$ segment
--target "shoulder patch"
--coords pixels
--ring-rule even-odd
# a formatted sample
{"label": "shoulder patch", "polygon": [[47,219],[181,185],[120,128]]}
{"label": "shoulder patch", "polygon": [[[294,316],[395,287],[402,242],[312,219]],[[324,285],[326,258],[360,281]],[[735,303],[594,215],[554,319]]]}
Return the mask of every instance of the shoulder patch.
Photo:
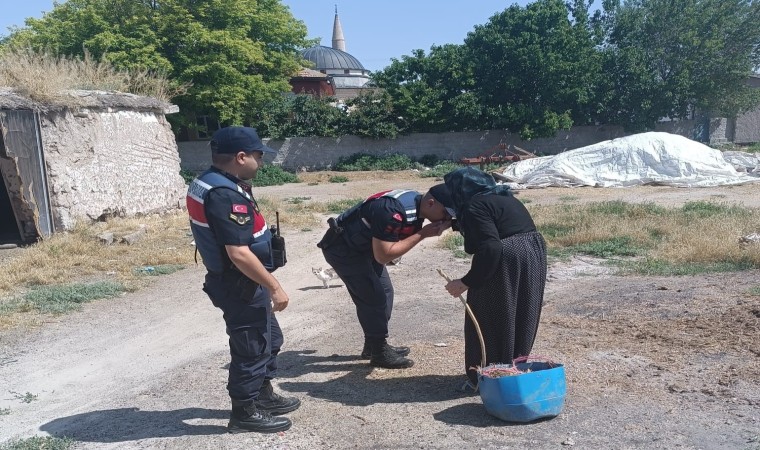
{"label": "shoulder patch", "polygon": [[248,213],[248,209],[247,205],[243,204],[232,204],[232,212],[235,213]]}
{"label": "shoulder patch", "polygon": [[391,217],[396,220],[400,222],[404,221],[403,220],[402,216],[398,213],[396,213]]}
{"label": "shoulder patch", "polygon": [[239,214],[231,213],[229,216],[230,220],[231,220],[239,225],[243,225],[251,221],[251,217],[247,214]]}

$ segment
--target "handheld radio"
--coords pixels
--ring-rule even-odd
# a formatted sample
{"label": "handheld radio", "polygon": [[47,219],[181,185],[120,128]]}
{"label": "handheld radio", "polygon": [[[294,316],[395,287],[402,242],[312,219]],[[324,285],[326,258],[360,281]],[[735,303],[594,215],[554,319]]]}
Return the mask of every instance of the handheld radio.
{"label": "handheld radio", "polygon": [[277,210],[276,215],[276,226],[271,226],[270,231],[272,235],[272,239],[271,243],[272,249],[272,258],[274,267],[283,267],[287,263],[285,241],[280,233],[279,214]]}

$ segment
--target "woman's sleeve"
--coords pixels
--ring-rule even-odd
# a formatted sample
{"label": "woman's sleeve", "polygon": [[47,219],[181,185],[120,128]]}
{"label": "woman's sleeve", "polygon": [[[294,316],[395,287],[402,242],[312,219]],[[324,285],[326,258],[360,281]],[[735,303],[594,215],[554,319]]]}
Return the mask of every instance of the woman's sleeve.
{"label": "woman's sleeve", "polygon": [[465,239],[464,246],[466,252],[474,255],[469,272],[462,278],[462,282],[471,288],[481,286],[496,273],[501,261],[501,249],[502,245],[494,219],[494,214],[487,204],[480,202],[472,202],[465,217],[465,221],[462,225]]}

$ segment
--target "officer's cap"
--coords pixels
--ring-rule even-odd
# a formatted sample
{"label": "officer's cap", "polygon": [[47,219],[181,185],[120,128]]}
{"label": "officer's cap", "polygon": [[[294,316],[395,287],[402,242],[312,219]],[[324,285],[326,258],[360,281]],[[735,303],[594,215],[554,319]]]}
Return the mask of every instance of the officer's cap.
{"label": "officer's cap", "polygon": [[260,151],[264,153],[277,153],[277,151],[263,144],[254,128],[237,126],[221,128],[215,132],[210,142],[210,146],[213,153],[228,154],[235,154],[241,151],[248,153],[255,151]]}
{"label": "officer's cap", "polygon": [[435,200],[443,205],[447,211],[447,212],[452,218],[456,218],[456,211],[454,207],[454,203],[450,192],[448,188],[445,184],[441,183],[430,188],[429,191],[430,194]]}

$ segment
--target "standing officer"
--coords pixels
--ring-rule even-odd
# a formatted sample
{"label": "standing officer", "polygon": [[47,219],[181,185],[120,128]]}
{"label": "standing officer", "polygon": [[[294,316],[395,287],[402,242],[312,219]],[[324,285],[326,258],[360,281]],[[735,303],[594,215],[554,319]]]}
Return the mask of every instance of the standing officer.
{"label": "standing officer", "polygon": [[[453,214],[451,196],[443,183],[430,189],[424,196],[414,190],[394,190],[377,193],[344,212],[336,219],[328,219],[330,227],[319,244],[325,258],[344,282],[355,305],[359,321],[365,336],[362,358],[369,359],[372,366],[394,369],[412,367],[413,361],[405,357],[411,350],[407,347],[394,347],[387,344],[388,326],[392,311],[394,292],[385,264],[402,256],[427,237],[438,236],[451,225]],[[423,227],[425,218],[431,222]]]}
{"label": "standing officer", "polygon": [[291,422],[288,418],[275,416],[296,410],[300,405],[300,400],[281,396],[273,391],[271,380],[276,376],[277,356],[283,342],[283,335],[274,313],[287,308],[289,297],[271,272],[285,263],[273,257],[271,240],[272,236],[252,194],[251,185],[243,181],[255,178],[257,171],[263,164],[263,154],[277,152],[264,145],[254,129],[246,127],[229,127],[218,130],[211,138],[212,166],[190,184],[187,196],[187,206],[197,250],[200,254],[207,269],[203,290],[207,293],[214,305],[223,311],[231,354],[229,369],[228,390],[233,405],[228,428],[230,432],[253,431],[267,433],[283,431],[290,428]]}

